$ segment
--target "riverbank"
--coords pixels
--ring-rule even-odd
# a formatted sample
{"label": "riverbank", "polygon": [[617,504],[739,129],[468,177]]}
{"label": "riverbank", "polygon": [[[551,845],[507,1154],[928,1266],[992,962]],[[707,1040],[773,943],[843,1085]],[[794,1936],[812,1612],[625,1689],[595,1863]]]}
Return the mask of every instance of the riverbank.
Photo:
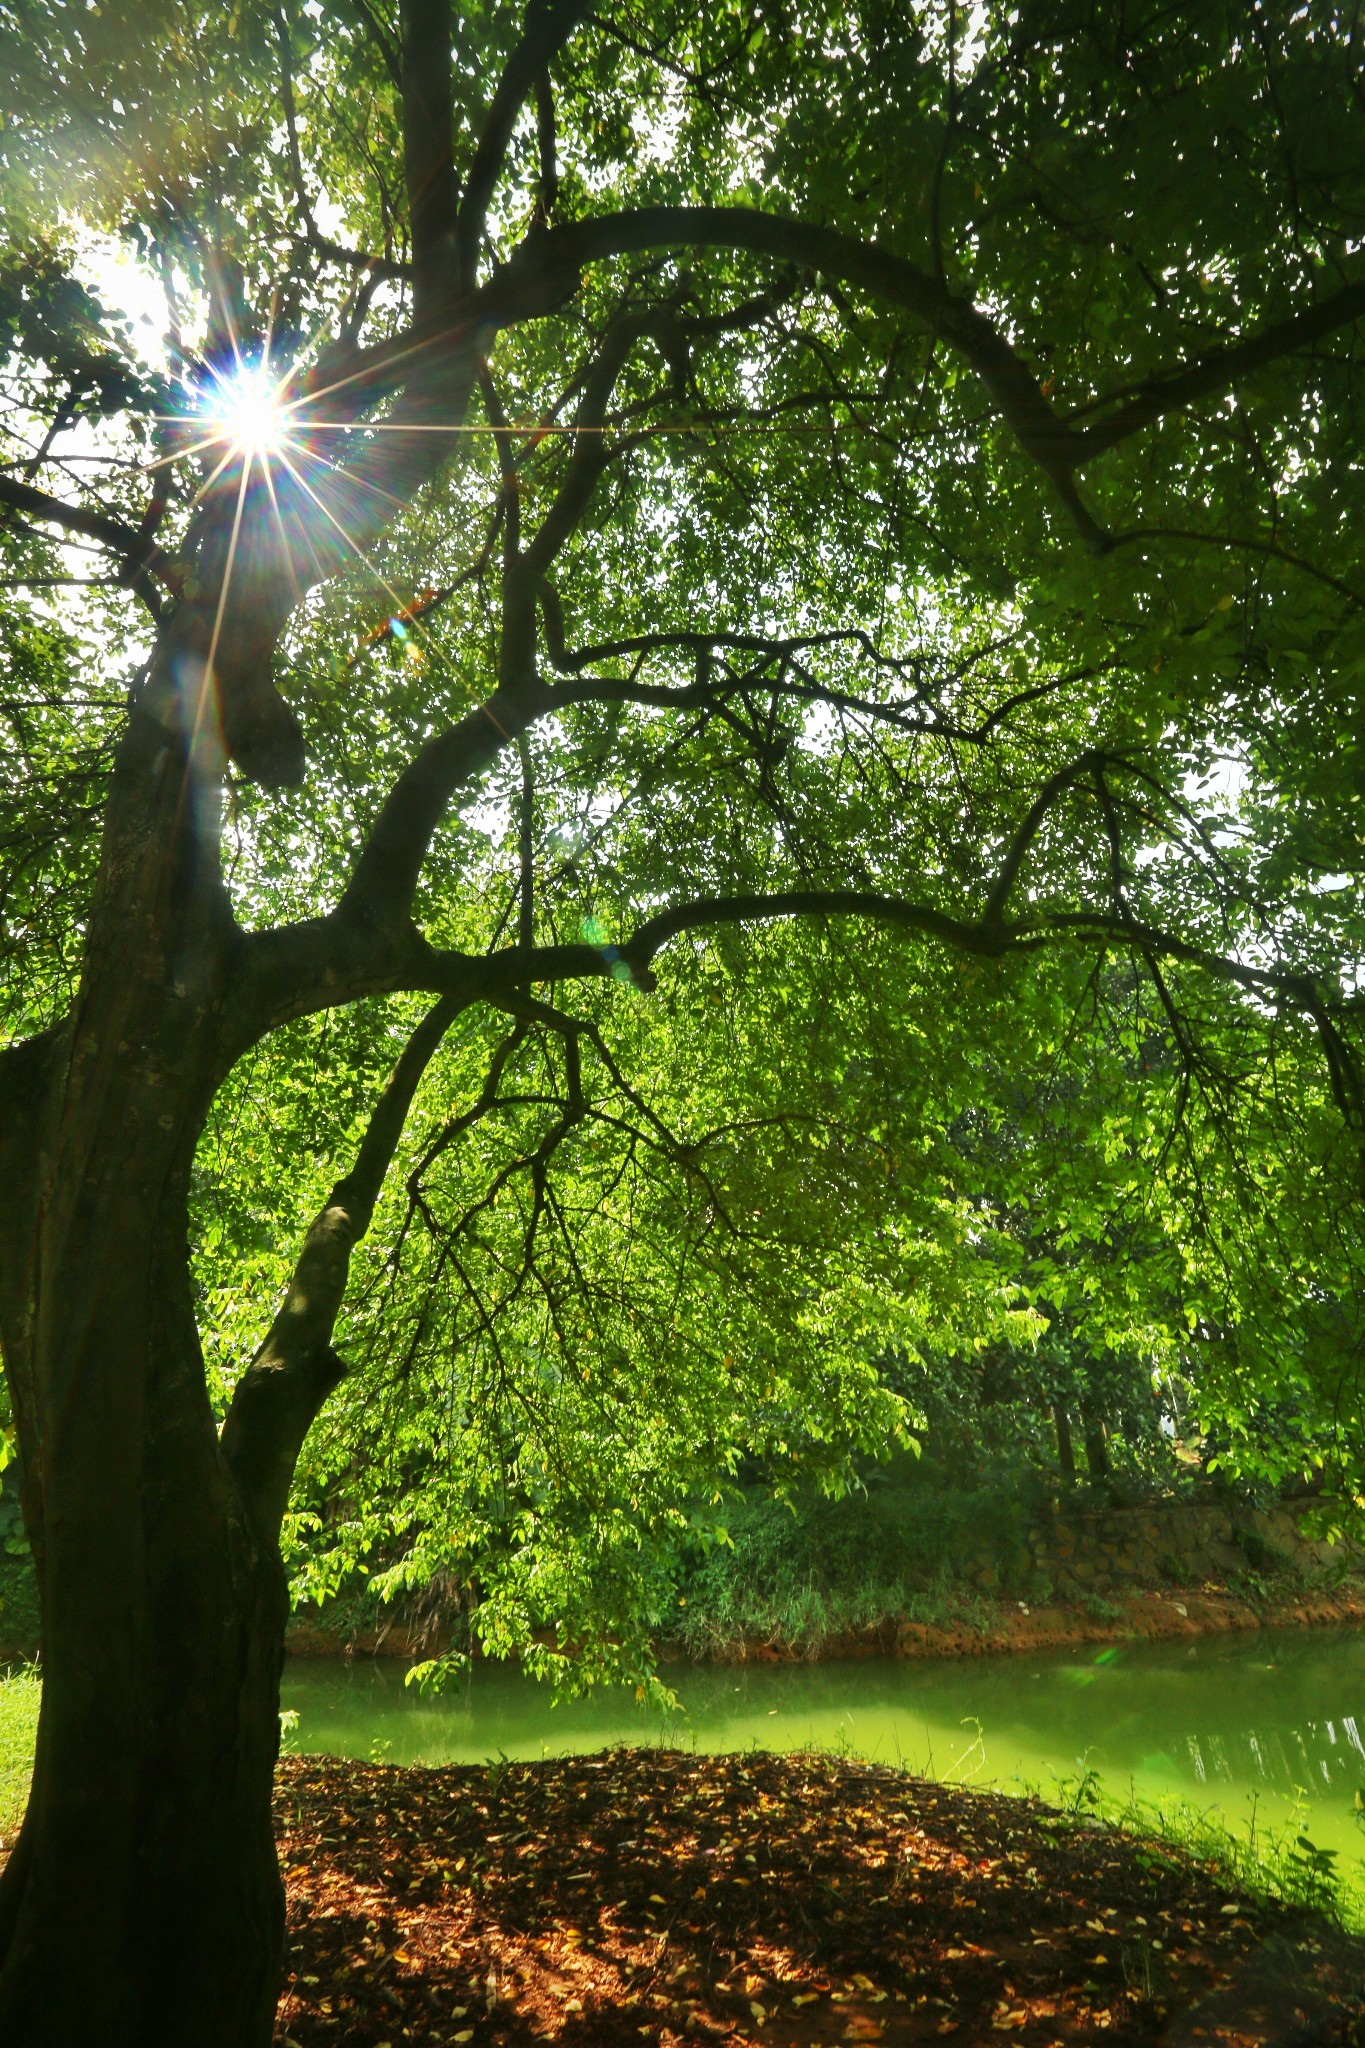
{"label": "riverbank", "polygon": [[[1353,1579],[1329,1590],[1292,1583],[1249,1594],[1214,1585],[1122,1592],[1041,1606],[979,1595],[942,1601],[938,1619],[892,1618],[863,1627],[822,1634],[817,1640],[779,1634],[749,1634],[717,1642],[708,1658],[689,1656],[687,1646],[673,1639],[659,1644],[660,1662],[811,1662],[875,1655],[907,1657],[979,1656],[1080,1645],[1169,1640],[1246,1630],[1365,1622],[1365,1583]],[[287,1650],[296,1657],[348,1655],[413,1659],[446,1647],[446,1638],[424,1630],[419,1637],[396,1618],[341,1630],[325,1615],[296,1614],[288,1629]]]}
{"label": "riverbank", "polygon": [[[1062,1603],[1036,1609],[1025,1602],[974,1604],[969,1616],[937,1622],[901,1621],[827,1640],[820,1646],[820,1658],[878,1655],[906,1657],[971,1656],[1028,1652],[1087,1644],[1101,1645],[1185,1639],[1241,1631],[1365,1622],[1365,1586],[1355,1583],[1326,1592],[1300,1588],[1252,1599],[1218,1587],[1122,1593],[1084,1603]],[[802,1646],[752,1640],[736,1644],[716,1661],[806,1661]]]}
{"label": "riverbank", "polygon": [[[1174,1640],[1239,1631],[1365,1623],[1365,1583],[1353,1579],[1328,1590],[1295,1584],[1250,1595],[1215,1586],[1176,1587],[1160,1591],[1133,1591],[1041,1606],[980,1596],[944,1601],[938,1619],[894,1619],[822,1635],[814,1641],[754,1633],[718,1643],[708,1658],[689,1657],[685,1646],[672,1639],[658,1645],[662,1663],[824,1662],[877,1654],[909,1658],[959,1657],[1020,1653],[1078,1645]],[[417,1633],[395,1618],[342,1626],[327,1615],[305,1612],[292,1617],[285,1642],[289,1655],[301,1658],[347,1656],[392,1658],[409,1662],[449,1646],[447,1636],[427,1630]],[[9,1642],[0,1632],[0,1665],[29,1663],[37,1654],[37,1639],[29,1631]]]}
{"label": "riverbank", "polygon": [[[671,1617],[660,1626],[656,1650],[661,1663],[836,1659],[866,1654],[937,1657],[1179,1638],[1196,1634],[1365,1621],[1365,1552],[1352,1542],[1326,1543],[1317,1532],[1321,1500],[1256,1504],[1207,1486],[1125,1505],[1084,1495],[1033,1498],[1017,1477],[1011,1486],[997,1479],[966,1494],[922,1483],[875,1481],[861,1494],[804,1501],[798,1514],[756,1492],[735,1502],[728,1540],[682,1566]],[[304,1606],[291,1619],[286,1646],[294,1657],[349,1655],[421,1659],[468,1644],[468,1614],[446,1615],[426,1603],[387,1607],[362,1585],[319,1607]],[[0,1557],[0,1663],[30,1659],[37,1651],[38,1603],[28,1558]]]}
{"label": "riverbank", "polygon": [[509,2048],[538,2039],[601,2048],[694,2042],[795,2045],[854,2041],[978,2043],[1009,2035],[1025,2043],[1225,2044],[1225,2048],[1342,2048],[1365,2041],[1365,1946],[1319,1915],[1255,1900],[1170,1846],[1020,1799],[933,1784],[890,1769],[822,1755],[697,1756],[655,1749],[488,1767],[392,1768],[303,1756],[282,1761],[276,1818],[290,1904],[289,1968],[278,2037],[285,2048],[395,2048],[403,2041]]}
{"label": "riverbank", "polygon": [[[965,1493],[901,1475],[836,1500],[805,1497],[792,1509],[755,1492],[734,1501],[727,1541],[681,1562],[671,1617],[660,1626],[655,1650],[661,1663],[722,1664],[776,1658],[805,1661],[861,1655],[940,1656],[1177,1638],[1192,1634],[1365,1620],[1365,1554],[1354,1543],[1322,1540],[1322,1501],[1256,1503],[1207,1485],[1126,1504],[1077,1492],[1059,1501],[1018,1479],[1008,1486],[998,1476]],[[295,1617],[288,1644],[295,1655],[350,1653],[418,1658],[467,1644],[468,1617],[455,1618],[462,1635],[455,1645],[430,1612],[415,1618],[377,1607],[362,1594]]]}

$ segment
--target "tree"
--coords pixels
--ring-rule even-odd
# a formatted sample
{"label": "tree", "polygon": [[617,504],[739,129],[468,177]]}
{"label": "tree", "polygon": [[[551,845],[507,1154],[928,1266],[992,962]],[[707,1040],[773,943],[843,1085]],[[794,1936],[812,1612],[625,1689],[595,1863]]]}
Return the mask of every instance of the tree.
{"label": "tree", "polygon": [[[744,1156],[678,1141],[615,1055],[608,1019],[676,1108],[685,1077],[645,1021],[651,999],[679,1018],[717,960],[741,963],[724,1076],[758,1126],[773,1051],[840,959],[839,1060],[860,1006],[883,1033],[916,990],[926,1072],[957,1074],[956,1030],[1069,1045],[1100,961],[1127,957],[1158,1015],[1167,1070],[1105,1140],[1109,1162],[1157,1158],[1191,1221],[1188,1293],[1246,1307],[1270,1216],[1324,1306],[1352,1301],[1359,1256],[1360,475],[1349,449],[1360,378],[1361,28],[1334,9],[993,7],[662,7],[591,15],[568,0],[452,17],[447,0],[206,8],[168,0],[151,9],[14,4],[4,19],[7,384],[5,893],[8,1048],[0,1058],[0,1335],[43,1608],[44,1696],[33,1800],[0,1886],[0,2034],[32,2044],[267,2041],[284,1925],[269,1809],[285,1597],[278,1538],[299,1449],[342,1372],[333,1326],[417,1088],[461,1019],[479,1018],[483,1078],[432,1136],[483,1188],[430,1237],[517,1259],[498,1314],[529,1298],[546,1230],[570,1299],[575,1238],[592,1230],[550,1187],[591,1123],[659,1137],[653,1242],[733,1212]],[[406,1040],[306,1234],[286,1298],[214,1413],[189,1246],[206,1128],[276,1044],[298,1095],[306,1020],[383,999]],[[147,368],[81,268],[92,231],[125,235],[168,293],[169,368]],[[53,608],[77,548],[101,562],[79,610]],[[1086,1160],[1058,1155],[1058,1185],[1086,1209]],[[455,1138],[482,1126],[514,1136],[470,1160]],[[791,1398],[819,1404],[822,1342]],[[752,1168],[780,1189],[781,1145]]]}

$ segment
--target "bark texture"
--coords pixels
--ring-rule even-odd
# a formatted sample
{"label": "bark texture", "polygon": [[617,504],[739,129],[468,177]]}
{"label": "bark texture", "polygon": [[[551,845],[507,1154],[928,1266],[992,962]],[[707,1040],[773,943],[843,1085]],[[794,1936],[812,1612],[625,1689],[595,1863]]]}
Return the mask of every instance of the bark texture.
{"label": "bark texture", "polygon": [[218,1434],[192,1307],[187,1197],[194,1149],[215,1090],[239,1046],[245,945],[222,892],[212,825],[219,793],[187,747],[149,716],[135,716],[118,765],[80,999],[64,1027],[0,1060],[0,1328],[20,1437],[26,1506],[42,1594],[44,1683],[33,1791],[20,1837],[0,1883],[0,2040],[37,2048],[260,2048],[271,2039],[285,1916],[270,1813],[287,1599],[277,1537],[303,1435],[343,1369],[331,1343],[353,1246],[366,1229],[420,1076],[462,1000],[443,997],[418,1027],[379,1102],[357,1157],[307,1234],[290,1290]]}
{"label": "bark texture", "polygon": [[269,1818],[286,1598],[277,1549],[254,1528],[223,1456],[209,1403],[190,1293],[187,1196],[193,1148],[219,1076],[217,1025],[238,939],[221,890],[207,809],[217,792],[201,785],[184,746],[150,718],[134,717],[118,763],[80,998],[62,1030],[5,1061],[4,1217],[0,1240],[0,1327],[15,1408],[42,1604],[44,1685],[33,1792],[21,1836],[0,1885],[0,2039],[53,2048],[97,2041],[119,2048],[188,2041],[239,2048],[269,2040],[283,1933],[283,1901]]}
{"label": "bark texture", "polygon": [[[39,2048],[265,2048],[272,2033],[285,1923],[270,1811],[286,1601],[277,1534],[304,1433],[343,1369],[331,1343],[353,1246],[364,1232],[416,1086],[449,1021],[481,989],[467,962],[454,958],[441,979],[410,917],[415,876],[450,795],[541,708],[532,696],[479,711],[430,746],[395,793],[342,906],[328,919],[250,939],[235,924],[218,860],[222,778],[228,760],[263,787],[295,786],[303,775],[303,736],[271,673],[279,635],[303,592],[368,541],[455,448],[481,354],[497,325],[548,310],[575,279],[536,263],[476,287],[483,221],[522,103],[571,32],[580,9],[560,0],[534,12],[489,106],[466,191],[458,193],[452,165],[451,15],[447,0],[403,0],[403,146],[415,244],[418,328],[395,362],[319,362],[312,377],[333,427],[385,403],[387,433],[349,458],[338,433],[333,463],[305,492],[284,475],[253,495],[246,461],[225,465],[197,508],[179,552],[196,567],[166,614],[114,768],[77,998],[61,1027],[0,1058],[0,1339],[20,1443],[24,1509],[41,1587],[44,1682],[33,1790],[21,1834],[0,1881],[0,2041]],[[248,1045],[286,1019],[382,989],[424,987],[443,993],[399,1062],[356,1160],[308,1231],[292,1286],[218,1434],[193,1312],[187,1207],[194,1151],[217,1086]],[[105,521],[96,536],[144,568],[139,537]],[[56,502],[17,501],[10,506],[48,518]]]}

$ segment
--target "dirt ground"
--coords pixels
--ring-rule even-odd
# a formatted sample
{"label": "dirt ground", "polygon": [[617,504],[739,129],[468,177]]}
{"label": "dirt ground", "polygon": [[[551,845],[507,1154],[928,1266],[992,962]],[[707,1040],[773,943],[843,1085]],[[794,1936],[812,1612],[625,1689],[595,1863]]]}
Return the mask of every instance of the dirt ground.
{"label": "dirt ground", "polygon": [[277,2039],[300,2048],[399,2048],[399,2044],[599,2044],[949,2042],[1224,2044],[1222,2048],[1358,2048],[1365,2043],[1365,1946],[1319,1918],[1256,1905],[1165,1846],[1064,1819],[1035,1802],[950,1788],[854,1761],[812,1755],[716,1757],[647,1749],[536,1763],[420,1770],[305,1757],[281,1762],[276,1811],[290,1907],[290,1955]]}

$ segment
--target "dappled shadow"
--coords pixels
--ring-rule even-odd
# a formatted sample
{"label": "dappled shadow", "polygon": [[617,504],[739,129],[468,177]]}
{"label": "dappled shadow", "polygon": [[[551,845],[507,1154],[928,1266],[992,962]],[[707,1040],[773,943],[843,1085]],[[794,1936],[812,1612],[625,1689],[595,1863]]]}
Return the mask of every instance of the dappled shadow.
{"label": "dappled shadow", "polygon": [[311,1757],[284,1763],[277,1811],[291,1905],[291,1983],[281,2007],[281,2036],[304,2047],[397,2043],[678,2042],[984,2041],[1263,2044],[1352,2041],[1365,1946],[1322,1923],[1252,1904],[1182,1857],[1095,1824],[1070,1824],[1036,1803],[926,1783],[894,1771],[825,1756],[704,1757],[654,1750],[485,1768],[393,1769]]}

